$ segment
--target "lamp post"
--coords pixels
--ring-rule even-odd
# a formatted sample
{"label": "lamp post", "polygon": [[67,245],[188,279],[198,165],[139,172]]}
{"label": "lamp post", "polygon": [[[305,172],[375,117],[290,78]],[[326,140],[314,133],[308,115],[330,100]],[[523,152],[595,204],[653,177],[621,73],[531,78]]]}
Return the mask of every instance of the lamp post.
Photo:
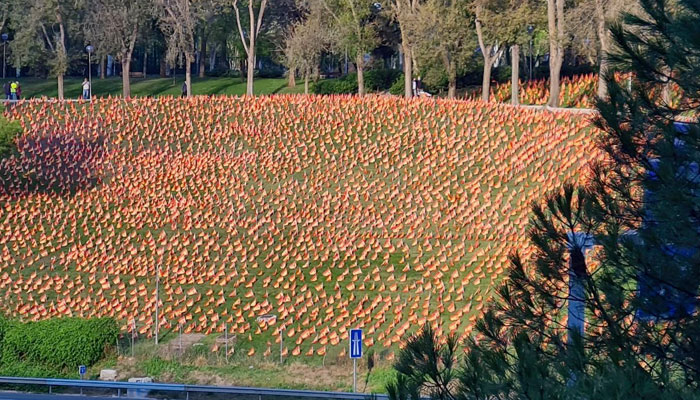
{"label": "lamp post", "polygon": [[529,47],[529,80],[532,80],[532,68],[533,70],[532,53],[533,42],[534,26],[532,25],[528,25],[527,28],[528,35],[530,36]]}
{"label": "lamp post", "polygon": [[91,55],[94,51],[94,47],[92,45],[88,45],[85,49],[88,54],[88,72],[89,92],[89,98],[91,102],[92,100],[92,92],[91,71]]}
{"label": "lamp post", "polygon": [[9,37],[7,33],[2,33],[1,37],[3,44],[3,68],[2,70],[3,80],[6,79],[6,45]]}

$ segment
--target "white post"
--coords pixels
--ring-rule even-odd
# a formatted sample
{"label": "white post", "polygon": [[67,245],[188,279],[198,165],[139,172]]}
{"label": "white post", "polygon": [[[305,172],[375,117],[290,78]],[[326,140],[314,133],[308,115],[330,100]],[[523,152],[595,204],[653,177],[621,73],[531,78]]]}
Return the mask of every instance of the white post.
{"label": "white post", "polygon": [[156,284],[155,305],[155,344],[158,345],[159,341],[159,336],[158,338],[159,332],[159,281],[160,269],[160,265],[157,266],[156,280]]}
{"label": "white post", "polygon": [[284,326],[283,326],[279,328],[280,340],[280,365],[282,365],[283,361],[283,340]]}
{"label": "white post", "polygon": [[357,391],[357,359],[355,358],[353,358],[353,392],[356,393]]}
{"label": "white post", "polygon": [[131,342],[131,356],[133,359],[134,355],[134,344],[136,332],[136,323],[135,319],[132,319],[132,323]]}
{"label": "white post", "polygon": [[89,85],[89,99],[92,103],[92,91],[91,72],[91,52],[88,52],[88,56],[89,60],[88,65]]}

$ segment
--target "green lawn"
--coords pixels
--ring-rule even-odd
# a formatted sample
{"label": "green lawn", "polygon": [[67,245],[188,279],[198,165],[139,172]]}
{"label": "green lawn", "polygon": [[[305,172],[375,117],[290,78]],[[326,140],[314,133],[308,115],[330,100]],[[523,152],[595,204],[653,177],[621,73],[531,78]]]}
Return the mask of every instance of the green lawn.
{"label": "green lawn", "polygon": [[[200,95],[220,94],[225,95],[243,95],[246,91],[246,82],[240,78],[214,77],[210,78],[192,78],[193,94]],[[180,95],[184,77],[179,76],[174,79],[166,78],[131,79],[132,96],[147,96]],[[46,97],[57,97],[57,83],[55,79],[21,78],[22,98]],[[272,94],[303,93],[303,84],[292,88],[287,87],[287,80],[283,78],[256,80],[254,90],[256,94]],[[93,92],[95,96],[120,96],[122,92],[122,82],[120,77],[104,79],[93,78]],[[78,98],[82,92],[81,86],[82,78],[66,78],[65,83],[65,98]]]}

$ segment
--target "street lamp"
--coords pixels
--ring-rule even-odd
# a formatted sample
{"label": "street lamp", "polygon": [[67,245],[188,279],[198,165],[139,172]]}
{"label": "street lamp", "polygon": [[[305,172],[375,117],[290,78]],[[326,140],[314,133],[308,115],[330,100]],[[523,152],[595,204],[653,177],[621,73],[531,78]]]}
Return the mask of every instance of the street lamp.
{"label": "street lamp", "polygon": [[94,47],[92,45],[88,45],[85,49],[88,54],[88,71],[89,91],[89,98],[91,102],[92,100],[92,92],[91,71],[91,55],[94,51]]}
{"label": "street lamp", "polygon": [[533,70],[532,53],[533,42],[534,26],[532,25],[528,25],[527,27],[527,31],[530,37],[529,46],[529,79],[531,82],[532,78],[532,68]]}
{"label": "street lamp", "polygon": [[9,37],[7,33],[3,33],[0,37],[1,37],[3,44],[3,71],[2,69],[3,80],[6,79],[6,45]]}

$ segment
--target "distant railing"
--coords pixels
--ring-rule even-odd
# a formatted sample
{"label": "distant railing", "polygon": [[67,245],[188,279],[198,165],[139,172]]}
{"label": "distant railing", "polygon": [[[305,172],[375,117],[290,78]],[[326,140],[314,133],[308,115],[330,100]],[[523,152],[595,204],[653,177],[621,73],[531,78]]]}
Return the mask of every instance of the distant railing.
{"label": "distant railing", "polygon": [[105,381],[58,379],[9,377],[0,377],[0,385],[31,385],[47,387],[50,394],[53,387],[61,387],[104,389],[116,391],[118,397],[122,397],[122,390],[131,390],[141,392],[147,391],[170,392],[184,394],[188,400],[190,393],[197,393],[220,394],[260,396],[290,397],[301,398],[349,400],[367,400],[371,399],[388,400],[388,395],[342,392],[334,392],[299,390],[259,388],[228,386],[212,386],[154,383],[117,382]]}

